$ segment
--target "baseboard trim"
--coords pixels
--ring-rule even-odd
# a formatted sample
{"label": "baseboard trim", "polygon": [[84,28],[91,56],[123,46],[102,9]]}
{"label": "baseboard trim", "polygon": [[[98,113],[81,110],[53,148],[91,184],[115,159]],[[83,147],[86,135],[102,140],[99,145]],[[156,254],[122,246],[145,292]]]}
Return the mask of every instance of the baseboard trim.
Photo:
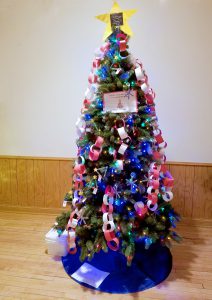
{"label": "baseboard trim", "polygon": [[61,213],[67,211],[67,207],[66,209],[62,208],[55,208],[37,207],[31,207],[13,206],[8,206],[0,205],[0,212],[9,213],[22,213],[39,214],[51,214],[56,215]]}

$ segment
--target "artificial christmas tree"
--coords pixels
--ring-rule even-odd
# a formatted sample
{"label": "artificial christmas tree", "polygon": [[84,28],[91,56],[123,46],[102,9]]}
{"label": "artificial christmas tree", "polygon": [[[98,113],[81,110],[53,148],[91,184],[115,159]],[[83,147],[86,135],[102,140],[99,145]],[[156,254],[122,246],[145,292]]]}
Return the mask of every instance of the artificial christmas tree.
{"label": "artificial christmas tree", "polygon": [[[58,217],[54,227],[60,235],[66,229],[68,233],[69,255],[63,260],[65,268],[69,274],[79,266],[78,258],[92,262],[102,256],[102,265],[113,264],[110,256],[115,255],[123,256],[120,261],[124,268],[132,269],[136,275],[135,266],[143,268],[146,261],[145,274],[153,273],[152,277],[166,266],[158,266],[160,270],[153,270],[152,266],[147,264],[150,259],[153,264],[164,264],[156,257],[158,252],[168,257],[169,266],[166,273],[152,284],[137,285],[127,290],[103,288],[104,291],[117,292],[137,291],[152,286],[165,278],[170,271],[171,258],[167,249],[171,244],[171,240],[177,241],[181,239],[173,229],[180,217],[169,204],[173,197],[171,190],[173,186],[173,179],[165,164],[166,159],[164,151],[167,145],[163,139],[156,115],[154,102],[155,94],[148,84],[148,78],[140,61],[133,58],[128,51],[128,45],[129,39],[132,34],[127,22],[135,10],[122,11],[115,1],[110,13],[96,17],[108,24],[104,38],[106,42],[96,51],[91,72],[88,79],[89,83],[80,117],[76,124],[79,137],[77,141],[78,151],[74,168],[73,189],[66,195],[65,202],[69,204],[72,210]],[[142,255],[143,267],[138,263],[138,255]],[[77,258],[77,267],[75,258],[69,267],[71,256]],[[98,261],[97,265],[101,268]]]}

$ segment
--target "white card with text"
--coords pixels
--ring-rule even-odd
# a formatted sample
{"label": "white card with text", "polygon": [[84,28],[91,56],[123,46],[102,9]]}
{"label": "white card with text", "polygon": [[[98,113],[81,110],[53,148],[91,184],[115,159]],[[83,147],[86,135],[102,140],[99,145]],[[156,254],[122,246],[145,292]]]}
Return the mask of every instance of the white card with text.
{"label": "white card with text", "polygon": [[133,112],[138,112],[137,95],[137,91],[133,90],[129,90],[127,91],[122,91],[118,92],[106,93],[103,96],[103,111],[106,112],[118,113]]}
{"label": "white card with text", "polygon": [[96,268],[90,264],[86,263],[84,263],[78,270],[71,275],[71,277],[72,277],[80,282],[86,283],[87,284],[96,288],[98,288],[105,279],[110,273],[102,271]]}

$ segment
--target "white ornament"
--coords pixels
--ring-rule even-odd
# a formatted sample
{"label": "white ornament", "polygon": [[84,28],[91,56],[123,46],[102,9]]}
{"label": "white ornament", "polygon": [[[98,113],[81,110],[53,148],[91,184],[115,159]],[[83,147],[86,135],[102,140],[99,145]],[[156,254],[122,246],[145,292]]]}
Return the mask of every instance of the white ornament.
{"label": "white ornament", "polygon": [[147,208],[148,206],[149,210],[154,211],[156,211],[158,207],[158,205],[156,202],[153,207],[152,205],[153,205],[151,200],[148,200],[147,203]]}
{"label": "white ornament", "polygon": [[141,86],[142,91],[146,94],[149,92],[149,86],[145,83],[144,82]]}
{"label": "white ornament", "polygon": [[171,191],[167,191],[166,193],[162,195],[164,201],[168,202],[172,200],[173,198],[173,193]]}

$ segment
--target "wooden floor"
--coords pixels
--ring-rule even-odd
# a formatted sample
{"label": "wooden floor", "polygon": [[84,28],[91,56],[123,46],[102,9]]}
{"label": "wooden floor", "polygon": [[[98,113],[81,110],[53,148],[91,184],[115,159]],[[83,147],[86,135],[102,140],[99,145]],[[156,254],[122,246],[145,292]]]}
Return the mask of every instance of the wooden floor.
{"label": "wooden floor", "polygon": [[54,222],[55,214],[45,211],[33,212],[33,210],[18,210],[6,208],[0,208],[0,299],[46,299],[95,300],[120,300],[124,298],[125,300],[171,299],[181,300],[186,299],[212,299],[212,237],[211,233],[212,225],[212,220],[183,220],[179,226],[178,230],[184,238],[183,244],[174,246],[172,251],[174,260],[173,270],[168,279],[160,285],[152,289],[135,294],[121,295],[113,295],[101,293],[95,293],[88,289],[84,289],[65,274],[61,262],[52,260],[45,252],[44,236]]}

